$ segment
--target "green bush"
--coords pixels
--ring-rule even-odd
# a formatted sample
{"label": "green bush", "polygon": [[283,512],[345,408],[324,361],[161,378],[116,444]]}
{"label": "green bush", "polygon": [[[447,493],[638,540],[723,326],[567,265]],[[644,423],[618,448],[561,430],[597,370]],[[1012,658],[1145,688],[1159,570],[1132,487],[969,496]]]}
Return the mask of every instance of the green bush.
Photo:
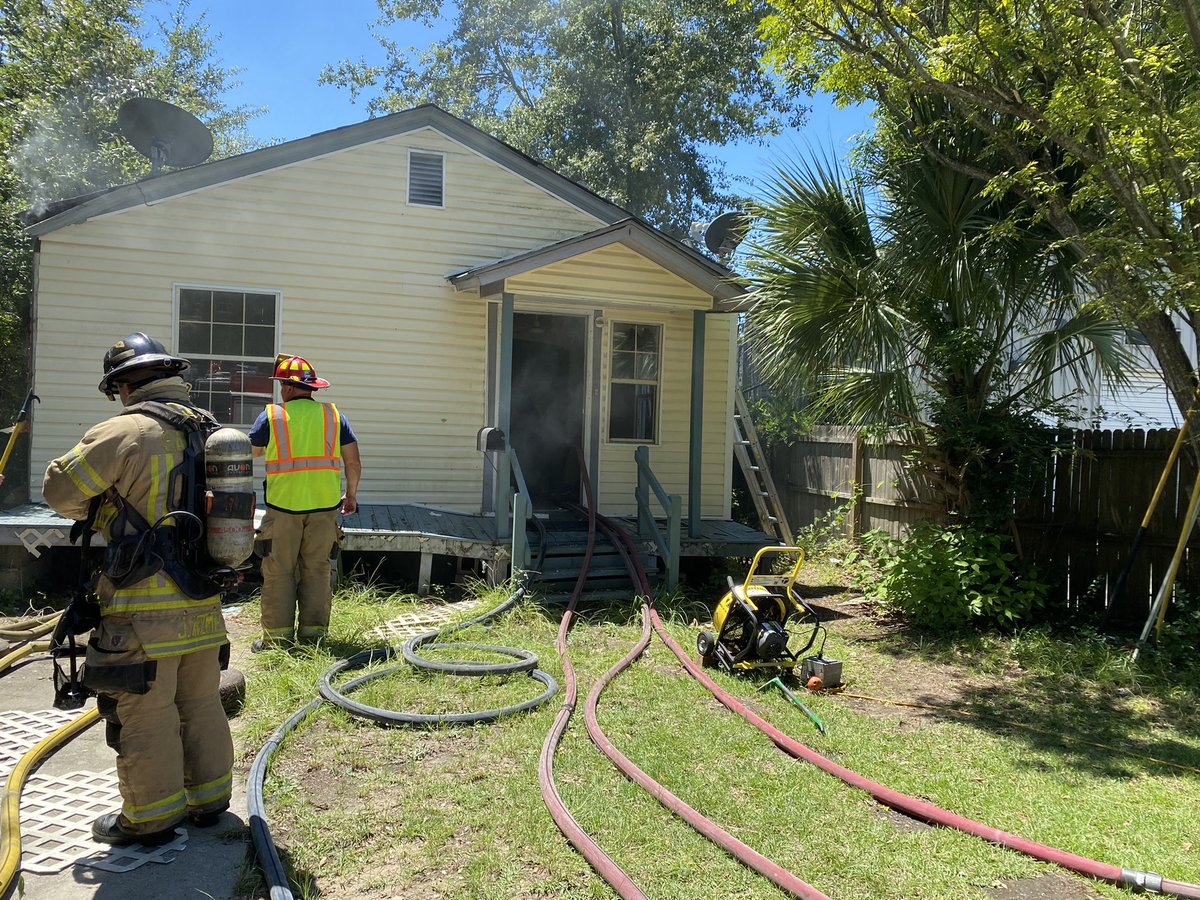
{"label": "green bush", "polygon": [[1021,562],[1004,536],[960,525],[941,526],[925,523],[917,527],[909,538],[900,542],[876,531],[863,537],[867,553],[873,556],[881,576],[875,584],[866,586],[868,594],[886,606],[898,611],[914,623],[941,630],[955,630],[974,623],[1011,627],[1028,619],[1045,601],[1049,587]]}
{"label": "green bush", "polygon": [[1193,593],[1181,587],[1177,587],[1161,632],[1157,647],[1157,653],[1165,665],[1171,668],[1195,672],[1200,669],[1200,599]]}

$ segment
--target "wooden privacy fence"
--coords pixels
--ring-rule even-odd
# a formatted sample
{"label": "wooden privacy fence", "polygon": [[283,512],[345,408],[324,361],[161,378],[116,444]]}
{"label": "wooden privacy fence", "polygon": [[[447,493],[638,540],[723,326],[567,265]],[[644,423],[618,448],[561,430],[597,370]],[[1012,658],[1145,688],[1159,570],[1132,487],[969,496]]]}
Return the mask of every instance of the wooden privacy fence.
{"label": "wooden privacy fence", "polygon": [[[1152,496],[1177,434],[1176,430],[1064,431],[1057,435],[1059,450],[1048,463],[1045,478],[1033,495],[1022,500],[1017,511],[1018,532],[1024,552],[1058,588],[1069,610],[1103,610]],[[898,435],[880,443],[862,439],[854,429],[829,427],[804,435],[788,446],[772,448],[767,456],[789,520],[797,528],[828,521],[856,495],[860,498],[844,516],[845,532],[856,535],[875,528],[903,537],[917,522],[940,519],[940,506],[930,502],[936,493],[904,460],[905,448]],[[1197,467],[1186,451],[1174,465],[1128,580],[1124,596],[1111,612],[1118,621],[1142,621],[1170,561],[1184,521]],[[1200,536],[1194,535],[1180,572],[1181,583],[1192,584],[1192,550],[1200,545]]]}

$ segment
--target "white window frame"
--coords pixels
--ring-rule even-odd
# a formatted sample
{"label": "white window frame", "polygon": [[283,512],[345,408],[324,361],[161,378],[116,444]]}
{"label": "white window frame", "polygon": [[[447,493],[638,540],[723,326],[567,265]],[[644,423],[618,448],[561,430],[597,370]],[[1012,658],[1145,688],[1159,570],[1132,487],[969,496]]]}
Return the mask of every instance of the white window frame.
{"label": "white window frame", "polygon": [[[653,322],[619,319],[612,319],[609,325],[607,340],[608,371],[607,376],[607,405],[604,428],[606,442],[610,444],[657,446],[661,444],[662,414],[662,389],[665,360],[666,325],[662,322]],[[654,432],[654,439],[617,437],[612,437],[613,395],[612,387],[616,384],[653,385],[655,389]],[[656,377],[654,381],[635,378],[618,378],[615,374],[614,343],[616,329],[621,326],[653,327],[658,329],[658,339]]]}
{"label": "white window frame", "polygon": [[[406,182],[406,205],[426,209],[446,209],[447,177],[446,154],[438,151],[433,151],[416,148],[408,148]],[[441,158],[441,204],[420,203],[412,201],[412,182],[413,160],[414,154]]]}
{"label": "white window frame", "polygon": [[[266,288],[253,286],[186,282],[175,282],[172,287],[172,345],[182,357],[192,359],[180,347],[181,292],[187,290],[266,295],[274,296],[273,354],[269,361],[273,364],[275,356],[279,353],[282,329],[283,290],[276,288]],[[252,362],[256,363],[266,361],[267,357],[238,356],[225,354],[195,355],[196,360],[222,359],[238,362]],[[249,427],[253,420],[249,423],[229,422],[222,421],[221,424],[244,429]]]}

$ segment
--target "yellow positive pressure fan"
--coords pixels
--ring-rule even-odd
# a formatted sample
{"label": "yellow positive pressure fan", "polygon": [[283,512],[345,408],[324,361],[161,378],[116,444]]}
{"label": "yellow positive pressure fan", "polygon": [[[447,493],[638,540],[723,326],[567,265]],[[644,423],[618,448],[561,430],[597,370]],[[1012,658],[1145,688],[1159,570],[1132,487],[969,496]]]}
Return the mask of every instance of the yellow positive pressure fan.
{"label": "yellow positive pressure fan", "polygon": [[[697,648],[703,664],[720,666],[728,671],[762,669],[791,669],[800,663],[802,655],[812,647],[822,629],[816,611],[799,596],[794,587],[805,554],[798,547],[764,547],[757,552],[744,581],[740,585],[729,579],[730,590],[722,597],[713,615],[713,631],[702,631],[697,637]],[[806,642],[798,651],[789,648],[790,636],[787,629],[789,623],[812,627]],[[786,556],[791,566],[783,575],[764,570],[776,567],[768,564]]]}

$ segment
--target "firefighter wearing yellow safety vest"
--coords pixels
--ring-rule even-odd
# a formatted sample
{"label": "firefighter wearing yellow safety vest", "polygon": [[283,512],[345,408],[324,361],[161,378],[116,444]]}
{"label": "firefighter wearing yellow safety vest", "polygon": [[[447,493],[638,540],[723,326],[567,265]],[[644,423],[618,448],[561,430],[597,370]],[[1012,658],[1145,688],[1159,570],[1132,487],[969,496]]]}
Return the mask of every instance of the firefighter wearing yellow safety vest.
{"label": "firefighter wearing yellow safety vest", "polygon": [[[320,641],[328,630],[331,602],[331,561],[338,551],[337,513],[351,514],[357,510],[356,494],[362,471],[356,435],[334,404],[315,401],[314,391],[330,386],[303,357],[282,355],[277,358],[273,379],[280,382],[281,403],[268,405],[252,427],[249,435],[254,456],[265,456],[266,472],[265,498],[267,510],[257,537],[263,581],[261,606],[263,636],[251,645],[254,652],[295,641]],[[341,489],[344,464],[346,487]]]}
{"label": "firefighter wearing yellow safety vest", "polygon": [[[162,844],[175,838],[175,825],[187,818],[198,827],[214,826],[230,803],[233,748],[228,723],[220,701],[220,670],[229,653],[219,596],[179,567],[179,559],[164,560],[163,541],[181,516],[166,513],[182,508],[174,473],[183,466],[187,439],[182,431],[153,416],[127,409],[137,403],[164,404],[187,418],[199,417],[214,425],[210,414],[193,406],[181,373],[189,361],[168,355],[159,341],[137,332],[114,345],[104,356],[101,389],[111,400],[118,396],[128,411],[93,426],[70,452],[50,463],[43,484],[43,498],[60,515],[89,524],[105,536],[109,549],[95,589],[101,616],[87,647],[82,683],[97,693],[97,708],[107,723],[106,740],[116,751],[122,810],[100,816],[92,826],[93,838],[110,844]],[[131,548],[128,556],[115,552],[119,548]]]}

